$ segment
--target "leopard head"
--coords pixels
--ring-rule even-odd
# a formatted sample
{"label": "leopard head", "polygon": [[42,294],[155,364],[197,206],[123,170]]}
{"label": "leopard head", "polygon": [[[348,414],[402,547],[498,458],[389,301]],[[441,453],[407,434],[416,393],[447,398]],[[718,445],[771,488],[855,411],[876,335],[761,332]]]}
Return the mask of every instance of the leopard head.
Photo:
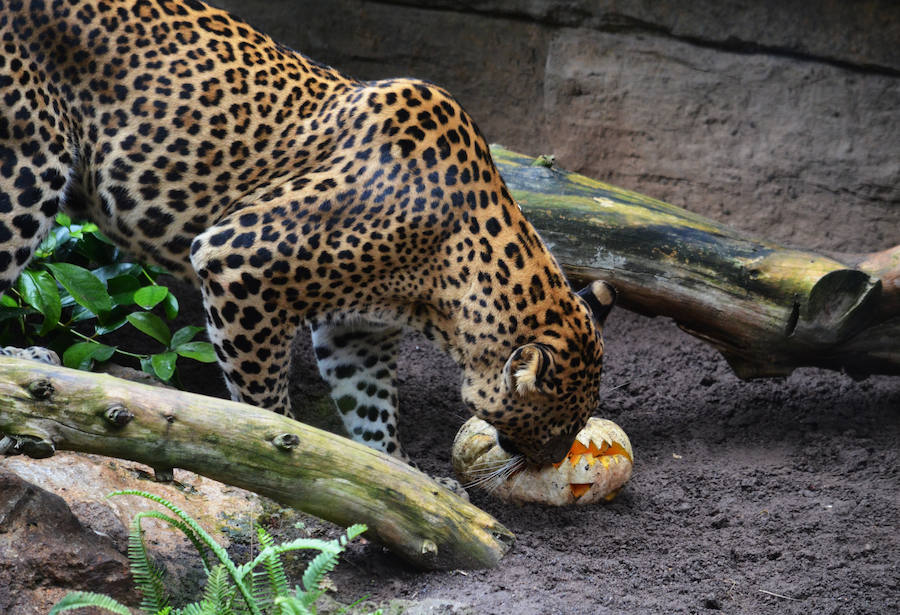
{"label": "leopard head", "polygon": [[576,435],[599,408],[599,388],[603,358],[602,326],[615,301],[616,293],[606,282],[595,281],[580,292],[570,313],[538,328],[530,341],[517,347],[506,357],[499,374],[466,374],[462,397],[474,414],[497,428],[499,444],[509,452],[523,454],[533,465],[557,462],[564,458]]}

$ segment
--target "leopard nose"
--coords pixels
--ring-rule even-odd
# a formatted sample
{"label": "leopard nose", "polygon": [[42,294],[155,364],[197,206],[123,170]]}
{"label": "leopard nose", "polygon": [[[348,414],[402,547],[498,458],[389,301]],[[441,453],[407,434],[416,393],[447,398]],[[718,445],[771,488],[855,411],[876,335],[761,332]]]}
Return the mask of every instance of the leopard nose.
{"label": "leopard nose", "polygon": [[498,432],[497,438],[499,446],[506,452],[511,455],[515,455],[522,454],[520,450],[513,441],[513,440],[503,434]]}
{"label": "leopard nose", "polygon": [[540,465],[552,463],[557,463],[563,460],[569,451],[574,439],[574,435],[565,434],[552,438],[534,458],[529,460]]}

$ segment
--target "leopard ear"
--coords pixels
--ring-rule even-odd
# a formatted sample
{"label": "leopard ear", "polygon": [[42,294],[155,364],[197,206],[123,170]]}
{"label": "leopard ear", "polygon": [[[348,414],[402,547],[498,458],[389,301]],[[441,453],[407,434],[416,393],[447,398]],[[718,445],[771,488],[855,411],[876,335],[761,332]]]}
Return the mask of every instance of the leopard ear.
{"label": "leopard ear", "polygon": [[587,304],[592,312],[593,318],[598,326],[603,326],[607,317],[616,301],[617,294],[614,288],[609,284],[603,281],[596,280],[577,293]]}
{"label": "leopard ear", "polygon": [[513,390],[522,395],[532,392],[537,391],[553,369],[554,360],[550,349],[541,344],[526,344],[514,350],[505,364],[503,376],[508,390]]}

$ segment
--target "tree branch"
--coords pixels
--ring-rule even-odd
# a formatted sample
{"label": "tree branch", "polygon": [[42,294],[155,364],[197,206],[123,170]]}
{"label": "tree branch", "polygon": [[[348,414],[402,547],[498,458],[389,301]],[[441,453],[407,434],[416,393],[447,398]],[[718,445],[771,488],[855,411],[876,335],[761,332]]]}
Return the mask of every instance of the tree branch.
{"label": "tree branch", "polygon": [[0,357],[0,454],[13,447],[36,458],[52,455],[56,449],[93,453],[136,461],[158,468],[178,467],[259,493],[282,503],[343,526],[364,522],[369,528],[366,536],[385,545],[402,558],[420,567],[432,569],[481,568],[495,566],[512,544],[515,537],[496,520],[397,459],[341,437],[249,405],[135,383],[105,375],[67,369],[31,361]]}
{"label": "tree branch", "polygon": [[604,278],[617,288],[622,306],[644,314],[672,317],[682,329],[717,347],[740,378],[785,376],[801,365],[844,370],[856,376],[900,373],[900,246],[876,254],[832,257],[810,251],[792,249],[741,234],[708,218],[577,174],[535,165],[535,159],[494,146],[491,152],[511,192],[576,284]]}

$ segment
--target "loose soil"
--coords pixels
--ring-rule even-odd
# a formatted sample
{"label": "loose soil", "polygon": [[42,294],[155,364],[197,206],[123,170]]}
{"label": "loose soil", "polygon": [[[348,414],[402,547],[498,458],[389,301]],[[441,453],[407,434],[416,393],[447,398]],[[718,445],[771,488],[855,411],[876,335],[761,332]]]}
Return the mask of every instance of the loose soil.
{"label": "loose soil", "polygon": [[[418,612],[534,615],[628,613],[799,613],[900,613],[900,378],[876,377],[858,382],[843,374],[803,369],[785,380],[739,381],[716,352],[663,319],[648,319],[621,310],[610,317],[605,333],[607,352],[602,415],[619,423],[630,436],[636,455],[633,479],[612,503],[584,508],[517,507],[473,491],[472,500],[516,533],[518,543],[495,570],[429,573],[412,570],[375,544],[355,544],[332,576],[342,602],[367,596],[370,603],[383,604],[397,598],[425,602]],[[402,436],[410,455],[431,475],[451,475],[450,448],[454,435],[467,416],[459,396],[457,366],[417,336],[408,337],[400,357]],[[318,377],[308,342],[300,341],[296,350],[297,399],[319,398],[327,392]]]}

